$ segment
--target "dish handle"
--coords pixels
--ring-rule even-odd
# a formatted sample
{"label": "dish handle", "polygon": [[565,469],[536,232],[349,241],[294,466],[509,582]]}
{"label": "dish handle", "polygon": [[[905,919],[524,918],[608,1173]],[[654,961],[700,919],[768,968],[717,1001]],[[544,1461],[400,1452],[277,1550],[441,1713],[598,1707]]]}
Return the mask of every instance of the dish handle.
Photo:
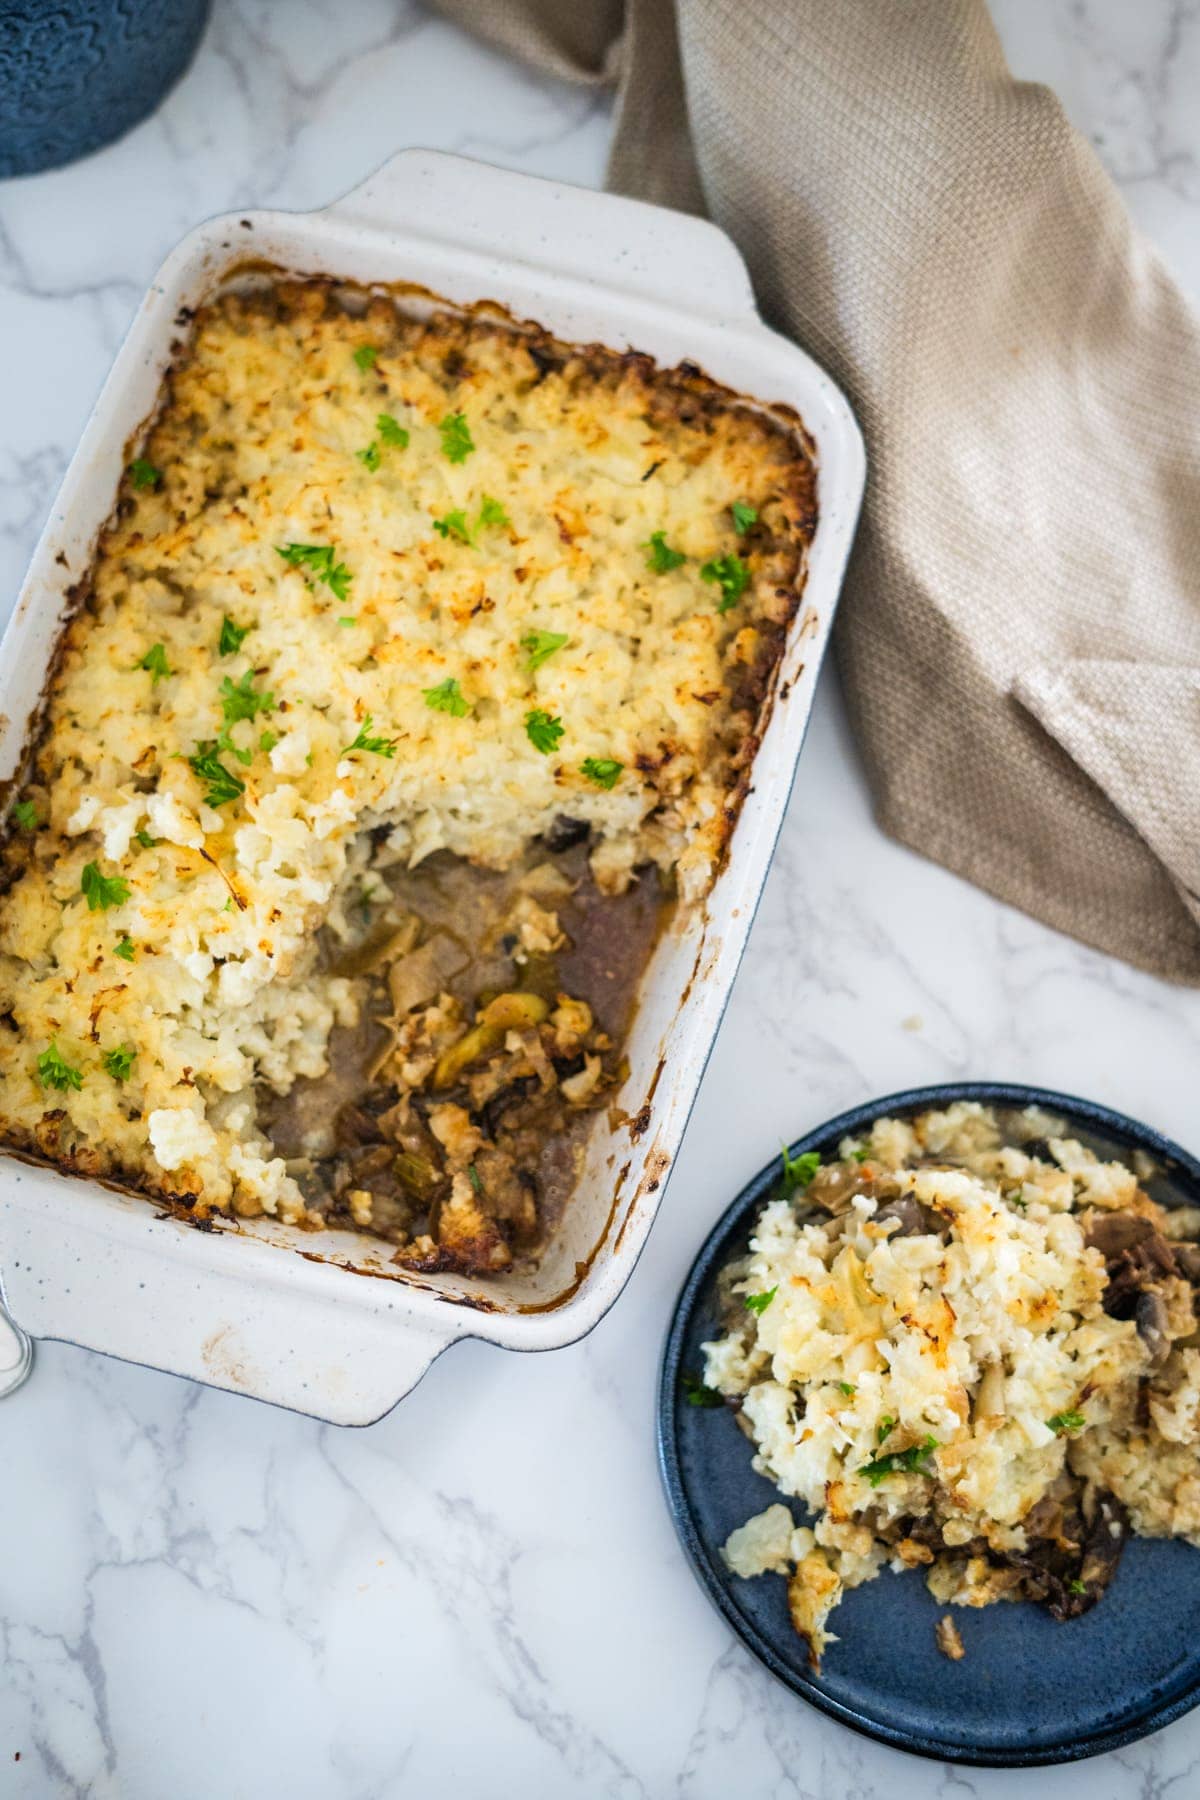
{"label": "dish handle", "polygon": [[393,156],[366,180],[323,210],[322,215],[358,227],[404,231],[469,250],[509,266],[515,261],[561,276],[568,275],[677,306],[685,294],[688,312],[730,321],[758,318],[746,265],[731,238],[707,220],[655,205],[495,167],[469,158],[425,149],[406,149]]}
{"label": "dish handle", "polygon": [[[286,1407],[335,1424],[366,1425],[382,1417],[417,1384],[439,1353],[468,1329],[452,1307],[438,1308],[435,1317],[415,1317],[412,1298],[404,1284],[383,1279],[373,1283],[331,1263],[308,1264],[248,1235],[219,1231],[204,1235],[176,1220],[156,1217],[146,1203],[92,1191],[81,1206],[64,1206],[63,1177],[9,1164],[0,1171],[0,1297],[17,1325],[32,1337],[59,1340]],[[32,1202],[34,1187],[42,1189],[42,1204]],[[375,1288],[367,1307],[361,1290]]]}

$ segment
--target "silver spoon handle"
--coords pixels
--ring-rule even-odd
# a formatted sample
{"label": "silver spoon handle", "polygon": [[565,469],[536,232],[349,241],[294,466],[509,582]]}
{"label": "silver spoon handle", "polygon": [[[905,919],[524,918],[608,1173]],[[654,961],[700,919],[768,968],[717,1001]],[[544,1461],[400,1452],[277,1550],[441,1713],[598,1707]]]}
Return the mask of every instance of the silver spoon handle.
{"label": "silver spoon handle", "polygon": [[0,1302],[0,1400],[13,1393],[28,1379],[32,1369],[34,1357],[33,1341],[11,1318]]}

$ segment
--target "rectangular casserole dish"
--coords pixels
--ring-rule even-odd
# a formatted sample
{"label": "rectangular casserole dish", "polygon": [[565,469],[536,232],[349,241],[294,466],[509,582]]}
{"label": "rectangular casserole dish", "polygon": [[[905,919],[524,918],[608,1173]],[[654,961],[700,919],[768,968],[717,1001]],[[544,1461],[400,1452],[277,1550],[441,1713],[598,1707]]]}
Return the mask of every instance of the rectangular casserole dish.
{"label": "rectangular casserole dish", "polygon": [[365,1239],[337,1231],[306,1238],[267,1218],[199,1231],[139,1198],[6,1155],[0,1165],[0,1280],[13,1317],[33,1335],[60,1338],[344,1423],[367,1423],[389,1409],[454,1338],[473,1334],[512,1348],[555,1348],[586,1333],[615,1299],[647,1237],[732,982],[783,814],[861,498],[862,444],[843,397],[805,355],[761,325],[738,252],[714,226],[659,209],[510,174],[442,155],[410,150],[338,203],[311,216],[264,213],[215,220],[194,231],[165,263],[120,353],[65,480],[0,653],[0,794],[19,768],[64,617],[110,510],[127,451],[155,404],[180,331],[180,312],[212,294],[229,271],[254,259],[302,274],[326,274],[361,283],[411,282],[459,304],[491,299],[566,339],[643,350],[665,367],[687,358],[739,393],[796,409],[818,448],[819,518],[801,610],[790,632],[753,778],[724,866],[703,906],[682,911],[646,970],[628,1048],[630,1073],[620,1097],[623,1123],[598,1119],[573,1201],[537,1271],[486,1281],[400,1272]]}

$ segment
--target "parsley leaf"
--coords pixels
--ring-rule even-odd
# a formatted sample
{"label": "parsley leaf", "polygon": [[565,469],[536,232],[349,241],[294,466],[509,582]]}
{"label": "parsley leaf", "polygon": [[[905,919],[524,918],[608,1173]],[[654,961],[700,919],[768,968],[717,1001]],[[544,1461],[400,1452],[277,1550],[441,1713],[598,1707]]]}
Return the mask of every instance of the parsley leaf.
{"label": "parsley leaf", "polygon": [[376,442],[372,442],[364,449],[355,452],[356,457],[372,472],[378,471],[382,459],[380,448]]}
{"label": "parsley leaf", "polygon": [[681,1383],[688,1404],[695,1407],[706,1408],[715,1408],[724,1406],[724,1400],[720,1393],[709,1387],[697,1376],[684,1371],[681,1376]]}
{"label": "parsley leaf", "polygon": [[24,800],[16,803],[12,809],[12,816],[17,825],[22,829],[31,831],[37,828],[39,822],[37,816],[36,807],[32,801]]}
{"label": "parsley leaf", "polygon": [[162,472],[144,457],[138,457],[129,466],[129,474],[135,488],[140,490],[157,488],[162,479]]}
{"label": "parsley leaf", "polygon": [[114,954],[126,961],[133,961],[135,956],[135,948],[131,939],[125,934],[114,947]]}
{"label": "parsley leaf", "polygon": [[896,1427],[898,1421],[893,1415],[884,1415],[876,1428],[876,1440],[878,1444],[882,1444]]}
{"label": "parsley leaf", "polygon": [[473,538],[464,510],[455,509],[448,512],[443,519],[433,519],[433,528],[439,535],[448,540],[453,537],[468,545],[473,544]]}
{"label": "parsley leaf", "polygon": [[259,750],[265,754],[269,753],[279,741],[278,734],[270,730],[266,730],[260,735]]}
{"label": "parsley leaf", "polygon": [[247,670],[236,684],[228,676],[223,679],[219,692],[221,697],[223,716],[227,732],[232,725],[242,720],[253,720],[259,712],[269,714],[275,710],[274,694],[270,691],[260,692],[254,689],[254,671]]}
{"label": "parsley leaf", "polygon": [[703,580],[719,584],[722,596],[717,606],[718,613],[725,613],[737,604],[750,582],[750,570],[740,557],[731,554],[709,560],[703,565],[700,572]]}
{"label": "parsley leaf", "polygon": [[806,1188],[811,1182],[822,1163],[818,1151],[808,1151],[792,1159],[787,1146],[781,1146],[783,1180],[786,1192],[790,1193],[799,1188]]}
{"label": "parsley leaf", "polygon": [[465,415],[461,412],[453,412],[445,416],[439,424],[443,453],[451,463],[460,464],[476,449]]}
{"label": "parsley leaf", "polygon": [[520,641],[521,648],[526,652],[528,673],[535,673],[554,652],[565,646],[569,640],[567,634],[540,630],[533,630],[522,637]]}
{"label": "parsley leaf", "polygon": [[502,503],[490,496],[484,495],[481,499],[481,505],[478,522],[478,529],[487,526],[505,526],[512,523]]}
{"label": "parsley leaf", "polygon": [[530,742],[541,754],[549,754],[556,748],[564,733],[565,729],[560,718],[554,716],[542,709],[532,709],[525,714],[525,729]]}
{"label": "parsley leaf", "polygon": [[464,717],[470,712],[471,706],[461,691],[458,679],[450,677],[437,685],[422,690],[426,705],[431,709],[445,712],[455,717]]}
{"label": "parsley leaf", "polygon": [[857,1147],[850,1152],[850,1159],[860,1165],[864,1163],[870,1159],[871,1151],[869,1144],[864,1144]]}
{"label": "parsley leaf", "polygon": [[147,849],[157,847],[161,840],[155,838],[144,828],[140,828],[135,835],[136,839],[140,846]]}
{"label": "parsley leaf", "polygon": [[392,447],[404,449],[408,446],[410,434],[408,430],[400,426],[397,420],[389,414],[383,413],[377,416],[376,424],[378,433],[384,444]]}
{"label": "parsley leaf", "polygon": [[623,770],[624,765],[614,759],[587,757],[581,765],[581,771],[585,777],[596,785],[606,790],[613,789]]}
{"label": "parsley leaf", "polygon": [[379,353],[378,348],[370,344],[364,344],[357,347],[353,353],[353,359],[357,367],[364,372],[370,370],[376,364]]}
{"label": "parsley leaf", "polygon": [[188,765],[201,781],[206,783],[205,803],[215,808],[237,799],[245,790],[245,783],[221,762],[218,754],[219,746],[216,740],[207,740],[198,744],[195,752],[188,760]]}
{"label": "parsley leaf", "polygon": [[137,663],[134,668],[152,673],[152,688],[161,679],[169,677],[173,672],[168,665],[164,646],[161,642],[153,645]]}
{"label": "parsley leaf", "polygon": [[774,1298],[777,1292],[777,1286],[773,1286],[770,1290],[758,1293],[743,1295],[744,1307],[760,1317]]}
{"label": "parsley leaf", "polygon": [[371,735],[372,717],[369,713],[364,718],[354,741],[341,752],[342,756],[346,756],[358,750],[370,752],[390,759],[394,757],[397,741]]}
{"label": "parsley leaf", "polygon": [[336,561],[336,550],[331,546],[295,543],[277,548],[277,552],[290,566],[308,569],[317,580],[324,581],[339,600],[348,599],[348,590],[352,576],[345,564]]}
{"label": "parsley leaf", "polygon": [[843,1380],[838,1382],[839,1390],[847,1397],[853,1397],[856,1393],[857,1389],[855,1384]]}
{"label": "parsley leaf", "polygon": [[1084,1414],[1076,1410],[1068,1410],[1055,1414],[1046,1420],[1047,1427],[1059,1435],[1078,1430],[1084,1427],[1087,1421]]}
{"label": "parsley leaf", "polygon": [[136,1055],[136,1051],[130,1045],[103,1053],[102,1061],[105,1071],[115,1080],[122,1083],[129,1078]]}
{"label": "parsley leaf", "polygon": [[482,1193],[482,1183],[476,1166],[473,1162],[468,1165],[467,1173],[472,1187],[477,1195]]}
{"label": "parsley leaf", "polygon": [[649,552],[646,559],[647,567],[659,574],[671,571],[685,562],[685,554],[670,547],[666,541],[666,534],[662,529],[653,533],[647,543],[640,546]]}
{"label": "parsley leaf", "polygon": [[731,510],[734,526],[739,535],[744,535],[757,520],[759,516],[757,510],[747,503],[736,501],[731,505]]}
{"label": "parsley leaf", "polygon": [[106,878],[95,862],[89,862],[83,869],[81,879],[81,891],[87,900],[89,911],[104,911],[129,899],[129,884],[121,877]]}
{"label": "parsley leaf", "polygon": [[906,1450],[885,1454],[874,1459],[859,1469],[858,1473],[865,1476],[874,1489],[889,1475],[895,1473],[914,1473],[931,1476],[934,1472],[928,1465],[930,1455],[938,1446],[938,1440],[929,1434],[918,1444]]}
{"label": "parsley leaf", "polygon": [[82,1088],[83,1077],[81,1071],[65,1062],[53,1039],[45,1051],[39,1054],[36,1065],[38,1076],[44,1086],[61,1090],[71,1089],[78,1091]]}
{"label": "parsley leaf", "polygon": [[1081,1578],[1074,1578],[1067,1583],[1068,1591],[1074,1595],[1079,1596],[1086,1595],[1087,1591],[1086,1583]]}
{"label": "parsley leaf", "polygon": [[252,627],[239,627],[227,614],[223,619],[219,641],[219,655],[223,657],[237,652]]}

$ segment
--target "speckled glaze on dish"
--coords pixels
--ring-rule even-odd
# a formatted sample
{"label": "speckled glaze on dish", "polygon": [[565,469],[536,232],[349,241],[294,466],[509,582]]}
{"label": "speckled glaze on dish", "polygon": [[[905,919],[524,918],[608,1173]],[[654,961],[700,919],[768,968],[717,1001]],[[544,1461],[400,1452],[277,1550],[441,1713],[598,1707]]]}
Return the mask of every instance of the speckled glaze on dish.
{"label": "speckled glaze on dish", "polygon": [[[831,1716],[884,1743],[930,1757],[981,1766],[1030,1766],[1075,1760],[1121,1747],[1160,1728],[1200,1702],[1200,1552],[1185,1543],[1131,1539],[1112,1585],[1098,1606],[1078,1620],[1059,1624],[1040,1608],[1026,1603],[952,1609],[968,1654],[952,1663],[935,1646],[933,1625],[943,1612],[916,1571],[884,1575],[845,1596],[833,1621],[839,1640],[826,1651],[820,1677],[809,1670],[806,1647],[791,1626],[781,1577],[738,1580],[725,1569],[719,1551],[730,1531],[782,1496],[750,1467],[753,1449],[730,1411],[691,1407],[681,1392],[681,1373],[701,1370],[700,1345],[717,1331],[716,1280],[725,1263],[743,1252],[754,1219],[779,1182],[779,1158],[774,1157],[728,1208],[701,1249],[677,1303],[664,1350],[658,1402],[659,1457],[666,1494],[682,1545],[703,1588],[737,1636],[787,1686]],[[1065,1117],[1074,1133],[1097,1152],[1115,1157],[1140,1146],[1157,1159],[1165,1174],[1146,1186],[1163,1204],[1200,1204],[1200,1162],[1170,1140],[1118,1112],[1052,1091],[1009,1084],[931,1086],[887,1096],[828,1121],[797,1141],[791,1153],[815,1150],[832,1157],[841,1137],[857,1135],[880,1115],[906,1116],[962,1098],[1000,1106],[1037,1105]]]}
{"label": "speckled glaze on dish", "polygon": [[801,608],[786,638],[771,712],[726,860],[703,907],[682,910],[659,943],[639,989],[619,1116],[599,1117],[568,1214],[537,1269],[483,1282],[451,1275],[407,1276],[390,1264],[390,1247],[338,1230],[304,1237],[266,1218],[200,1231],[123,1192],[0,1154],[0,1291],[16,1321],[33,1335],[63,1339],[342,1423],[368,1424],[390,1409],[455,1339],[474,1335],[513,1349],[551,1349],[577,1340],[597,1323],[628,1281],[660,1202],[735,975],[782,820],[858,514],[865,471],[862,441],[844,397],[812,360],[758,318],[745,267],[731,240],[709,223],[664,209],[495,169],[451,155],[405,150],[349,195],[317,213],[251,212],[212,220],[191,233],[163,265],[132,326],[67,473],[0,650],[0,807],[18,769],[73,588],[86,574],[128,453],[154,405],[188,311],[249,262],[365,283],[411,283],[460,307],[490,300],[570,341],[640,349],[668,366],[687,358],[742,395],[797,410],[817,448],[819,516]]}

